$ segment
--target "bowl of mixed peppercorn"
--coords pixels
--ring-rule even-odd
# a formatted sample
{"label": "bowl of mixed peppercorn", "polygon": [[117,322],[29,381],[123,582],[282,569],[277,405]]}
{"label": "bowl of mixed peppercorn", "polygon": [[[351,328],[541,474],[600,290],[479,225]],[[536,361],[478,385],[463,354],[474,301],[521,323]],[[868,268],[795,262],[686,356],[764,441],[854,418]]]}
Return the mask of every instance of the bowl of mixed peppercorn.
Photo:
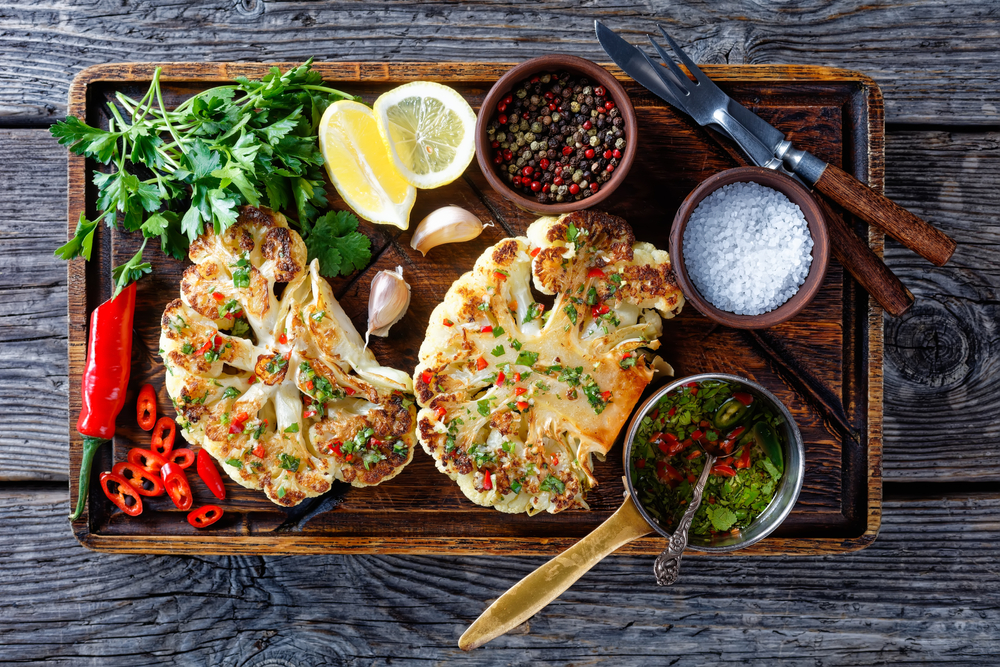
{"label": "bowl of mixed peppercorn", "polygon": [[477,157],[480,167],[492,187],[522,209],[541,214],[559,214],[590,207],[606,199],[624,179],[633,161],[636,148],[636,122],[633,108],[624,89],[612,75],[596,64],[578,57],[559,55],[532,59],[508,71],[491,89],[479,112],[476,131]]}

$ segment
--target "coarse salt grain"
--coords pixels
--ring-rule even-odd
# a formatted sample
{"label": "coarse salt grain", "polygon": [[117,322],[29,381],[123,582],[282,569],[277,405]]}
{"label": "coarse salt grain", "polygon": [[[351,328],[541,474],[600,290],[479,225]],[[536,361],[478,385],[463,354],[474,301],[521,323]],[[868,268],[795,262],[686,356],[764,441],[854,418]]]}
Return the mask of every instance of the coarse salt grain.
{"label": "coarse salt grain", "polygon": [[737,182],[719,188],[701,201],[689,218],[683,237],[683,257],[688,275],[702,296],[718,309],[741,315],[758,315],[771,311],[788,301],[805,281],[811,265],[813,241],[801,209],[780,192],[753,182]]}

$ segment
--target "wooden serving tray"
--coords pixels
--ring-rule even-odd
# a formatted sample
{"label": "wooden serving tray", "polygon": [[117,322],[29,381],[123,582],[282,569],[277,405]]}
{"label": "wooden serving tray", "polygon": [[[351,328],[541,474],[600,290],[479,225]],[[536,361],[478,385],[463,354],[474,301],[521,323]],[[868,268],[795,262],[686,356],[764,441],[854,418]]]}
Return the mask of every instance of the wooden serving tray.
{"label": "wooden serving tray", "polygon": [[[882,428],[882,313],[833,260],[816,300],[795,320],[755,334],[715,326],[689,305],[677,319],[665,321],[661,352],[680,376],[716,370],[744,375],[768,387],[791,408],[806,442],[806,474],[800,498],[791,515],[773,535],[739,555],[817,554],[859,550],[874,541],[880,524]],[[87,548],[109,552],[237,554],[344,553],[555,554],[591,531],[619,507],[623,497],[621,443],[594,469],[601,484],[588,495],[591,511],[569,511],[556,515],[509,515],[473,505],[419,448],[407,470],[382,486],[358,490],[338,483],[327,498],[287,511],[227,480],[226,517],[208,531],[195,531],[165,497],[151,499],[139,519],[119,513],[92,482],[88,510],[72,527]],[[796,144],[881,190],[883,183],[883,110],[880,90],[871,79],[852,71],[804,66],[704,66],[704,71],[732,96],[787,133]],[[409,312],[386,339],[374,338],[372,347],[380,362],[412,372],[430,313],[456,278],[471,268],[483,250],[505,236],[522,234],[535,217],[518,209],[491,190],[474,160],[464,177],[443,189],[419,191],[410,226],[441,205],[456,204],[496,223],[475,240],[436,248],[425,258],[409,248],[410,232],[362,223],[372,242],[373,262],[363,273],[333,281],[335,293],[359,331],[366,328],[369,285],[375,271],[402,266],[414,293]],[[602,208],[629,220],[638,238],[666,249],[671,220],[682,199],[704,178],[734,165],[728,155],[691,122],[611,66],[628,91],[637,113],[639,152],[627,179]],[[109,469],[133,446],[148,447],[149,434],[138,429],[133,412],[138,388],[148,381],[158,389],[160,412],[173,415],[157,350],[162,309],[179,294],[179,278],[186,264],[165,257],[156,248],[145,253],[156,271],[139,282],[131,381],[114,442],[98,452],[94,473]],[[136,252],[141,238],[101,227],[91,263],[75,260],[69,267],[70,458],[71,497],[76,498],[82,449],[76,430],[89,312],[110,296],[110,270]],[[477,108],[493,83],[511,63],[332,63],[315,65],[326,80],[371,102],[382,92],[404,82],[426,78],[452,85]],[[69,112],[96,126],[107,127],[106,101],[118,90],[140,98],[150,82],[154,64],[120,64],[91,67],[78,74],[70,89]],[[166,64],[161,80],[172,105],[207,87],[229,82],[237,75],[260,78],[271,64]],[[93,162],[69,156],[68,228],[71,235],[82,210],[94,217]],[[664,547],[663,539],[647,537],[625,546],[619,553],[655,554]],[[194,479],[195,505],[215,501],[201,482]],[[882,234],[867,230],[870,245],[881,255]],[[332,207],[346,207],[330,187]]]}

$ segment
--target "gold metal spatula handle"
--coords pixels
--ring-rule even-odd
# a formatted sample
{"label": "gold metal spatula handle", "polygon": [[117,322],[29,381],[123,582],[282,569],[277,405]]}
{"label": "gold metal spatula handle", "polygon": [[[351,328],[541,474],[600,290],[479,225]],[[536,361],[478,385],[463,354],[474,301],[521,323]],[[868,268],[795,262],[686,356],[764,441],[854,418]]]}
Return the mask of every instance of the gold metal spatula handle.
{"label": "gold metal spatula handle", "polygon": [[586,537],[527,576],[496,600],[466,631],[459,640],[459,647],[465,650],[474,649],[509,631],[529,619],[568,588],[602,559],[622,546],[653,531],[651,527],[641,515],[629,496],[622,507],[611,517]]}

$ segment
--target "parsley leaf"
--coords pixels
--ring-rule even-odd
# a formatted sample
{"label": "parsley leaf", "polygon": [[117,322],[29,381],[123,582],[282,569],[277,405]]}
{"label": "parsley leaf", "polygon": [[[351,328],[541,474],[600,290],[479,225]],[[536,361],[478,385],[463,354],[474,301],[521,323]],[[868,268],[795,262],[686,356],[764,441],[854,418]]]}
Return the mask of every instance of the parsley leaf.
{"label": "parsley leaf", "polygon": [[719,505],[707,505],[706,510],[708,517],[716,531],[728,531],[737,521],[737,516],[729,508]]}
{"label": "parsley leaf", "polygon": [[94,221],[88,221],[82,211],[74,234],[74,238],[56,250],[54,255],[68,261],[78,256],[82,256],[89,261],[92,251],[94,238],[94,234],[98,225],[100,218]]}
{"label": "parsley leaf", "polygon": [[143,245],[135,255],[125,264],[114,268],[112,272],[115,288],[112,298],[116,297],[121,291],[131,283],[136,281],[144,275],[152,272],[152,267],[150,263],[146,262],[141,262],[143,251],[147,241],[144,240]]}
{"label": "parsley leaf", "polygon": [[349,274],[355,270],[364,268],[371,259],[370,240],[363,234],[357,232],[358,220],[352,213],[345,211],[331,211],[317,220],[306,240],[308,250],[309,260],[320,259],[320,273],[329,277]]}

